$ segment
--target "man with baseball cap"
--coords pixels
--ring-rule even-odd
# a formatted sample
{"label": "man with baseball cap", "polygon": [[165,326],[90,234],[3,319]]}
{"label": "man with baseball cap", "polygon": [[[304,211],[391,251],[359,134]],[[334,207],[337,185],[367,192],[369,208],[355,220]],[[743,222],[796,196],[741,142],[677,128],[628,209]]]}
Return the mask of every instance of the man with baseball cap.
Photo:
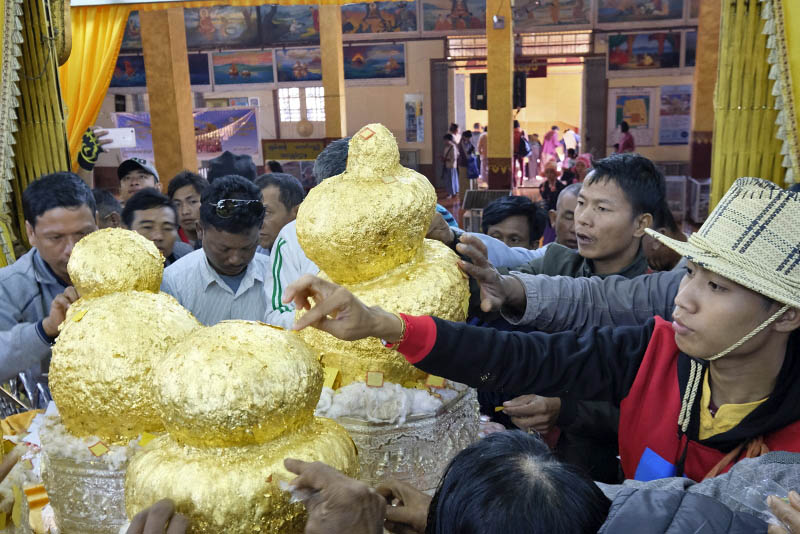
{"label": "man with baseball cap", "polygon": [[120,181],[120,202],[123,204],[132,196],[137,192],[146,188],[156,188],[159,180],[157,173],[152,165],[145,160],[140,158],[131,158],[122,162],[119,166],[117,170],[118,177]]}
{"label": "man with baseball cap", "polygon": [[[688,258],[687,272],[676,295],[672,324],[657,316],[642,326],[593,329],[581,335],[571,331],[553,334],[496,331],[433,318],[399,315],[364,305],[349,292],[329,282],[308,275],[286,289],[285,300],[310,310],[296,321],[295,330],[311,325],[347,340],[377,336],[421,370],[484,390],[518,394],[534,392],[583,400],[607,400],[620,407],[619,454],[626,478],[645,480],[684,475],[697,481],[725,472],[738,460],[771,451],[800,452],[800,327],[800,247],[796,233],[800,220],[800,195],[755,177],[737,180],[699,230],[683,243],[647,229],[649,235]],[[480,267],[460,260],[459,266],[470,275]],[[468,255],[468,244],[461,243],[458,252]],[[522,285],[515,277],[507,277],[505,283]]]}

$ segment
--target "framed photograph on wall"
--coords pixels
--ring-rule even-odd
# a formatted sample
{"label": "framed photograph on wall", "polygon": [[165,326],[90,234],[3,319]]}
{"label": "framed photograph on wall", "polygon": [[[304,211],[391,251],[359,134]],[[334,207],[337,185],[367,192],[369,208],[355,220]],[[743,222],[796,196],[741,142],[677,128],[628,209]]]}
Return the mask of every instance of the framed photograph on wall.
{"label": "framed photograph on wall", "polygon": [[258,8],[260,17],[262,44],[267,46],[291,44],[319,44],[320,40],[319,33],[318,6],[306,5],[263,5]]}
{"label": "framed photograph on wall", "polygon": [[306,47],[304,48],[296,48],[276,49],[276,55],[275,60],[277,71],[277,81],[288,83],[321,81],[322,77],[320,47]]}
{"label": "framed photograph on wall", "polygon": [[185,8],[184,13],[187,47],[191,49],[226,48],[248,48],[260,45],[258,13],[257,7],[251,6],[209,6],[197,8]]}
{"label": "framed photograph on wall", "polygon": [[678,21],[682,21],[684,17],[684,0],[595,0],[597,7],[597,24],[605,28],[629,28],[633,25],[642,26],[672,26]]}
{"label": "framed photograph on wall", "polygon": [[417,17],[417,1],[380,1],[358,4],[347,4],[342,7],[342,35],[351,38],[355,36],[374,36],[374,34],[393,33],[412,34],[418,32],[419,27]]}
{"label": "framed photograph on wall", "polygon": [[[146,76],[143,56],[139,55],[119,55],[117,59],[115,67],[110,84],[110,88],[121,89],[133,89],[146,91]],[[115,91],[119,93],[125,91]]]}
{"label": "framed photograph on wall", "polygon": [[142,49],[141,30],[139,15],[139,11],[131,11],[128,17],[120,49],[122,51],[139,51]]}
{"label": "framed photograph on wall", "polygon": [[676,68],[681,67],[681,32],[647,32],[612,35],[608,37],[608,71],[641,70]]}
{"label": "framed photograph on wall", "polygon": [[512,8],[513,28],[515,32],[528,32],[541,31],[542,28],[553,27],[560,29],[564,26],[574,26],[589,27],[591,23],[591,10],[592,2],[588,0],[517,0]]}
{"label": "framed photograph on wall", "polygon": [[405,44],[401,43],[387,43],[385,44],[354,45],[344,46],[344,77],[348,82],[373,83],[405,83],[406,75],[406,67]]}
{"label": "framed photograph on wall", "polygon": [[691,107],[692,85],[677,85],[675,86],[661,86],[660,91],[659,132],[659,145],[685,145],[689,143],[689,137],[691,126]]}
{"label": "framed photograph on wall", "polygon": [[214,82],[215,86],[224,86],[232,90],[236,86],[250,86],[254,84],[270,84],[274,82],[273,59],[273,50],[243,50],[236,51],[212,52],[212,59]]}
{"label": "framed photograph on wall", "polygon": [[434,32],[440,35],[444,35],[455,30],[460,31],[477,30],[483,31],[486,27],[486,0],[422,0],[422,19],[424,32]]}

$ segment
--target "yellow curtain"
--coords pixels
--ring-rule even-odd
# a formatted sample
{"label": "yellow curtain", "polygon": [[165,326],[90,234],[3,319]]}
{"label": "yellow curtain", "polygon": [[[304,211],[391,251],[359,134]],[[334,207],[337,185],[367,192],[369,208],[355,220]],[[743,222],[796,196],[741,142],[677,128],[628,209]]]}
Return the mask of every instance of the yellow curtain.
{"label": "yellow curtain", "polygon": [[68,136],[72,167],[76,169],[78,152],[80,148],[82,133],[95,122],[103,100],[108,90],[129,14],[132,9],[129,5],[107,5],[105,6],[72,8],[71,12],[72,26],[72,51],[68,61],[59,70],[62,96],[66,107]]}
{"label": "yellow curtain", "polygon": [[797,94],[800,89],[800,30],[797,23],[800,12],[797,0],[765,0],[762,15],[765,20],[764,32],[767,37],[768,61],[770,65],[769,78],[773,82],[772,93],[775,97],[775,108],[779,111],[776,120],[778,128],[776,135],[781,145],[782,165],[786,168],[785,183],[795,183],[800,181],[800,135],[797,116],[798,106]]}
{"label": "yellow curtain", "polygon": [[761,17],[762,3],[749,0],[722,0],[722,12],[718,74],[714,103],[715,112],[712,163],[711,209],[717,203],[737,178],[744,176],[754,176],[773,181],[783,186],[785,170],[782,166],[781,145],[776,139],[778,129],[775,123],[777,115],[769,72],[767,38],[762,32],[764,22]]}

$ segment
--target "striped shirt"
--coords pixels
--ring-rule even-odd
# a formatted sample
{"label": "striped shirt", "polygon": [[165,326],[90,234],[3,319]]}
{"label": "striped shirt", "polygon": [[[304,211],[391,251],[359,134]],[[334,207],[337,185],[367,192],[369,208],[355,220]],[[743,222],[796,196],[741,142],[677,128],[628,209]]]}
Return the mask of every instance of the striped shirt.
{"label": "striped shirt", "polygon": [[270,257],[271,267],[270,271],[271,283],[264,284],[266,303],[266,315],[263,319],[266,323],[290,329],[294,321],[294,305],[282,303],[283,294],[287,286],[305,274],[319,274],[319,269],[305,254],[299,244],[296,231],[296,222],[292,221],[281,229],[275,241]]}
{"label": "striped shirt", "polygon": [[221,277],[210,265],[203,250],[199,249],[190,253],[165,269],[161,286],[162,291],[173,296],[203,324],[209,326],[224,320],[238,319],[259,321],[263,320],[266,310],[266,302],[264,298],[265,280],[269,286],[271,281],[266,275],[269,268],[269,260],[267,256],[256,254],[249,264],[235,294]]}

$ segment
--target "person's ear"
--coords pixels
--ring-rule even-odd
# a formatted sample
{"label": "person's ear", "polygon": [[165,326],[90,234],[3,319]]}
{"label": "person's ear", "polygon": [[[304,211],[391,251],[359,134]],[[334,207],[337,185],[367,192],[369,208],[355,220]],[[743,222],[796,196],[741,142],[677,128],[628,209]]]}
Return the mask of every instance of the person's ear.
{"label": "person's ear", "polygon": [[556,221],[557,217],[557,212],[558,211],[550,209],[548,213],[551,228],[555,228]]}
{"label": "person's ear", "polygon": [[120,228],[122,227],[122,223],[121,214],[117,212],[111,212],[108,216],[109,219],[111,223],[111,227],[114,228]]}
{"label": "person's ear", "polygon": [[37,247],[37,242],[34,228],[27,219],[25,222],[26,234],[29,242],[32,247]]}
{"label": "person's ear", "polygon": [[800,328],[800,309],[791,307],[786,311],[773,324],[773,330],[782,333],[789,333],[799,328]]}
{"label": "person's ear", "polygon": [[648,213],[644,213],[636,217],[635,222],[635,226],[634,237],[642,237],[645,233],[645,229],[652,227],[653,219],[652,214]]}

